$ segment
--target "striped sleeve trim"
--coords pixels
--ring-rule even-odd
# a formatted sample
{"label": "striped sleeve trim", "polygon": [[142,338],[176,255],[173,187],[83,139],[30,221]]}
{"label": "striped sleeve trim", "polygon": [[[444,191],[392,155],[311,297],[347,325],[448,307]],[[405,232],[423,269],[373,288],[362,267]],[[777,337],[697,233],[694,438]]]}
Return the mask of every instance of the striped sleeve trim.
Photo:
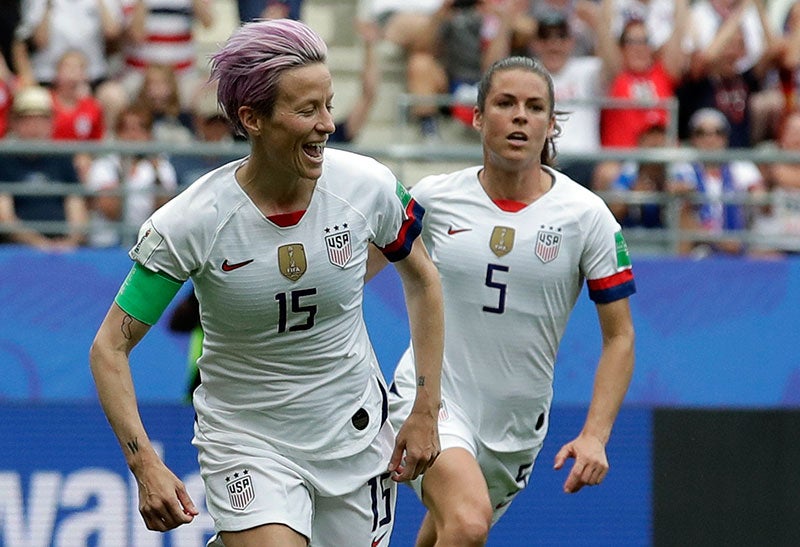
{"label": "striped sleeve trim", "polygon": [[407,201],[406,212],[407,217],[401,226],[398,236],[393,242],[381,249],[383,253],[390,262],[395,262],[403,259],[409,255],[414,241],[421,233],[424,208],[412,198]]}
{"label": "striped sleeve trim", "polygon": [[636,292],[636,287],[631,267],[607,277],[587,281],[590,299],[597,303],[610,303],[630,296]]}

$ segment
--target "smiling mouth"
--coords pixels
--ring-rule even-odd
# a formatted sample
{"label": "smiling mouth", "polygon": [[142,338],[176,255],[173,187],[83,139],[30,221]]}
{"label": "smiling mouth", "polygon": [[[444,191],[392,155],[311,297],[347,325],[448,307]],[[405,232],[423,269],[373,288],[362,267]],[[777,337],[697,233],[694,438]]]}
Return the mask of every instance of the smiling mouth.
{"label": "smiling mouth", "polygon": [[323,157],[323,152],[325,148],[325,143],[310,143],[302,146],[303,150],[308,157],[315,160],[321,160]]}

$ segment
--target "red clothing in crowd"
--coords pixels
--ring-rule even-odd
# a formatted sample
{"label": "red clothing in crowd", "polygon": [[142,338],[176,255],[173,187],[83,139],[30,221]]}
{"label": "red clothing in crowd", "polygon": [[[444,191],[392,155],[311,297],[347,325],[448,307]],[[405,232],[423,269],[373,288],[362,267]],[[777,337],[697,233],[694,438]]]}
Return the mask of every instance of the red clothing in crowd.
{"label": "red clothing in crowd", "polygon": [[8,129],[8,117],[11,109],[12,99],[12,95],[8,84],[4,81],[0,81],[0,138],[5,137]]}
{"label": "red clothing in crowd", "polygon": [[[654,125],[666,125],[669,119],[668,111],[662,108],[640,108],[636,109],[622,108],[607,108],[601,112],[601,142],[604,147],[636,147],[638,137],[643,130]],[[639,74],[628,72],[622,72],[613,80],[608,93],[609,98],[656,101],[674,97],[676,83],[658,60],[647,73]]]}
{"label": "red clothing in crowd", "polygon": [[74,107],[68,107],[59,101],[57,97],[53,94],[54,120],[53,138],[59,140],[100,140],[104,134],[104,120],[102,107],[96,99],[90,96],[83,97]]}

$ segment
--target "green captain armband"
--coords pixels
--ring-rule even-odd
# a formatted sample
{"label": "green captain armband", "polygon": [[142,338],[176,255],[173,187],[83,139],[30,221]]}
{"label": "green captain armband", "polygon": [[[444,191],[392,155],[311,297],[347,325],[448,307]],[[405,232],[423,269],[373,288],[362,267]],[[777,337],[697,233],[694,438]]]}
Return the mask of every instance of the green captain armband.
{"label": "green captain armband", "polygon": [[121,309],[134,318],[148,325],[154,325],[182,286],[183,282],[174,279],[164,274],[152,272],[137,262],[132,268],[119,290],[114,301]]}

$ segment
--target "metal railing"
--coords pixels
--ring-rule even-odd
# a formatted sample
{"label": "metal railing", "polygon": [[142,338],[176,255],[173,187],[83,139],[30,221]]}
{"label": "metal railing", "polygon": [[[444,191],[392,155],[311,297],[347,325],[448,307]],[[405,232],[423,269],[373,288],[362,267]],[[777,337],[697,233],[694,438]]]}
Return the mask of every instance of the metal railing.
{"label": "metal railing", "polygon": [[[626,238],[632,251],[675,254],[681,241],[717,241],[735,239],[747,244],[800,252],[800,237],[780,235],[767,236],[748,230],[730,230],[714,233],[681,229],[678,221],[681,208],[685,203],[701,204],[710,202],[703,194],[675,194],[638,192],[597,192],[609,203],[617,202],[632,205],[652,204],[662,206],[666,228],[625,228]],[[102,142],[96,143],[57,141],[0,141],[0,162],[5,154],[69,155],[81,152],[97,155],[116,153],[135,155],[169,154],[174,155],[243,157],[249,153],[249,145],[244,142],[220,144],[200,142],[185,144]],[[746,160],[759,164],[780,163],[800,163],[800,152],[789,152],[770,148],[705,151],[681,147],[639,149],[606,149],[587,154],[558,154],[561,160],[612,161],[631,161],[655,163],[694,162],[728,162]],[[412,165],[424,171],[426,164],[446,162],[453,164],[454,169],[482,163],[482,151],[479,145],[461,145],[445,144],[434,147],[417,144],[391,144],[380,146],[359,145],[341,146],[355,152],[371,156],[390,165],[401,180],[407,180],[402,174]],[[0,192],[21,195],[37,195],[46,196],[75,194],[89,197],[95,194],[80,185],[50,183],[43,185],[1,180]],[[771,203],[771,195],[750,195],[735,194],[722,196],[718,201],[740,204],[749,208],[764,207]],[[24,223],[33,230],[66,233],[68,227],[62,222],[46,222]],[[139,226],[128,226],[121,222],[117,226],[122,242],[131,242]],[[19,229],[18,225],[0,224],[0,234]],[[125,197],[129,191],[122,187],[117,194]]]}

